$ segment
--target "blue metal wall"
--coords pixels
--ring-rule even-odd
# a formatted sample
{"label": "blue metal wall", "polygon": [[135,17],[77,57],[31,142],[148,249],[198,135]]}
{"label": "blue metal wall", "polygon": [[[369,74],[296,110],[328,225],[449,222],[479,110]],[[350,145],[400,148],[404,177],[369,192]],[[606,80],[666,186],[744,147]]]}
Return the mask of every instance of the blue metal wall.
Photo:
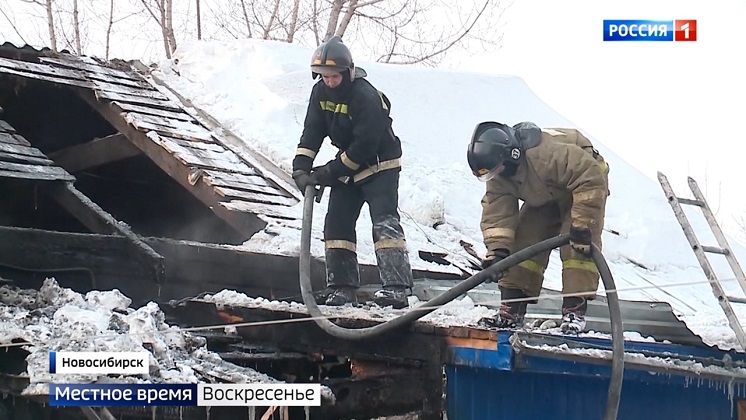
{"label": "blue metal wall", "polygon": [[[448,420],[493,419],[602,420],[604,415],[609,383],[608,377],[562,374],[516,370],[500,370],[464,366],[448,365],[447,370]],[[669,380],[661,380],[661,375],[652,375],[649,381],[638,375],[625,375],[618,418],[620,420],[710,420],[736,419],[736,412],[728,385],[723,383],[672,376]],[[743,388],[736,386],[735,394],[743,394]]]}

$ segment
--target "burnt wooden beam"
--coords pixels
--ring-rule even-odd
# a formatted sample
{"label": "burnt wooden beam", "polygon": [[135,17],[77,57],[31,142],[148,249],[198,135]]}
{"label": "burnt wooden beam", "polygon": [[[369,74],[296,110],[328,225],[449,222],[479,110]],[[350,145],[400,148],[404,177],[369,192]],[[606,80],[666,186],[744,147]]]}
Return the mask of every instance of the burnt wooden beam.
{"label": "burnt wooden beam", "polygon": [[76,172],[138,155],[142,152],[135,146],[123,135],[118,133],[107,137],[98,138],[86,143],[73,146],[48,154],[48,157],[52,159],[58,164],[69,172]]}
{"label": "burnt wooden beam", "polygon": [[146,132],[139,130],[131,125],[121,116],[125,111],[115,103],[107,104],[99,101],[93,91],[86,89],[77,89],[79,94],[87,103],[104,117],[107,121],[141,150],[159,167],[206,205],[219,217],[248,238],[265,227],[266,223],[254,214],[231,211],[220,205],[222,199],[212,188],[202,183],[190,183],[190,179],[193,175],[194,170],[178,161],[175,157],[160,145],[151,139]]}
{"label": "burnt wooden beam", "polygon": [[164,258],[143,241],[123,223],[121,223],[78,190],[69,182],[55,184],[46,190],[54,199],[84,225],[96,233],[109,234],[118,234],[126,238],[130,245],[135,249],[140,260],[147,265],[152,272],[154,282],[161,283],[164,279]]}

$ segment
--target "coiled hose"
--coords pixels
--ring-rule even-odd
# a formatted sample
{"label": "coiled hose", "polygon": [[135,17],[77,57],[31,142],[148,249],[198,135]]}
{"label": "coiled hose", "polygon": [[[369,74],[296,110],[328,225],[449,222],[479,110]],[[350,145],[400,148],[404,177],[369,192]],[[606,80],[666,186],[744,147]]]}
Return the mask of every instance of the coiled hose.
{"label": "coiled hose", "polygon": [[[325,317],[316,303],[311,284],[311,258],[310,249],[314,202],[314,198],[320,198],[315,186],[309,185],[305,189],[299,270],[301,295],[305,305],[318,326],[334,337],[350,340],[365,340],[401,328],[421,318],[479,285],[496,274],[534,256],[569,243],[569,235],[560,235],[535,244],[517,252],[462,281],[444,293],[398,317],[375,326],[356,329],[345,328],[335,324]],[[624,363],[623,328],[618,297],[612,274],[602,252],[596,245],[592,243],[592,257],[598,269],[605,288],[609,308],[612,338],[612,369],[605,416],[604,420],[615,420],[617,415],[622,385]]]}

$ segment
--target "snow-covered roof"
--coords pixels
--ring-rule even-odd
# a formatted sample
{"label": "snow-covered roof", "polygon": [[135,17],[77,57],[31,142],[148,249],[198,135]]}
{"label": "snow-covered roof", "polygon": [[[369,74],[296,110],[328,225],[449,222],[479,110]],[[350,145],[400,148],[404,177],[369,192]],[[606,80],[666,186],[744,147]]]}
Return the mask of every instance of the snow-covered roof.
{"label": "snow-covered roof", "polygon": [[[546,127],[576,127],[537,97],[520,77],[480,74],[359,62],[368,72],[368,79],[391,99],[395,133],[402,139],[404,167],[400,184],[400,207],[414,268],[443,270],[442,266],[418,259],[418,250],[448,251],[455,256],[466,255],[459,241],[466,240],[483,252],[479,222],[484,185],[473,178],[466,163],[465,150],[474,126],[485,119],[512,123],[529,120]],[[243,40],[230,43],[201,42],[183,43],[173,60],[162,63],[156,74],[196,106],[205,110],[288,173],[299,138],[312,82],[308,66],[311,49],[274,41]],[[667,302],[694,333],[702,337],[704,343],[726,349],[736,348],[736,340],[657,182],[646,176],[613,153],[614,146],[588,134],[610,165],[610,194],[602,244],[622,299]],[[297,255],[300,244],[300,223],[287,223],[258,233],[243,245],[253,251]],[[368,213],[365,208],[358,224],[358,253],[362,263],[375,264]],[[315,209],[312,254],[323,257],[322,229],[326,206],[326,199]],[[724,260],[712,261],[730,295],[743,296]],[[545,288],[561,290],[561,264],[555,252],[546,275]],[[703,243],[715,244],[701,215],[691,212],[691,220]],[[316,161],[321,163],[334,156],[334,149],[327,141]],[[731,246],[738,257],[746,256],[746,251],[732,240]],[[685,191],[677,191],[679,196],[688,196]]]}

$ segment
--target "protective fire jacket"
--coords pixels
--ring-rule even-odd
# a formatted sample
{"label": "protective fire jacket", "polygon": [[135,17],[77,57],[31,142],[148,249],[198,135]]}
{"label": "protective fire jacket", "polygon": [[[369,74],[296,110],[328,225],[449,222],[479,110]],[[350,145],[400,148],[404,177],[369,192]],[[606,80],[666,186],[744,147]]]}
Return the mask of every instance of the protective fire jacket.
{"label": "protective fire jacket", "polygon": [[391,103],[387,97],[366,80],[358,75],[351,83],[348,93],[344,99],[335,99],[321,79],[314,85],[310,97],[304,124],[304,129],[293,162],[293,170],[301,169],[309,171],[324,139],[328,136],[339,151],[331,166],[332,175],[337,178],[358,183],[383,170],[397,169],[401,167],[400,159],[402,154],[400,139],[393,133],[390,115]]}
{"label": "protective fire jacket", "polygon": [[585,136],[575,129],[556,128],[552,129],[541,129],[533,123],[522,123],[515,126],[517,136],[521,143],[522,152],[515,175],[510,177],[498,176],[487,182],[485,194],[482,201],[481,229],[488,252],[504,247],[511,252],[518,221],[519,199],[524,201],[524,205],[538,207],[555,200],[572,200],[570,215],[573,226],[589,228],[599,222],[595,218],[605,214],[601,211],[608,193],[608,165]]}

